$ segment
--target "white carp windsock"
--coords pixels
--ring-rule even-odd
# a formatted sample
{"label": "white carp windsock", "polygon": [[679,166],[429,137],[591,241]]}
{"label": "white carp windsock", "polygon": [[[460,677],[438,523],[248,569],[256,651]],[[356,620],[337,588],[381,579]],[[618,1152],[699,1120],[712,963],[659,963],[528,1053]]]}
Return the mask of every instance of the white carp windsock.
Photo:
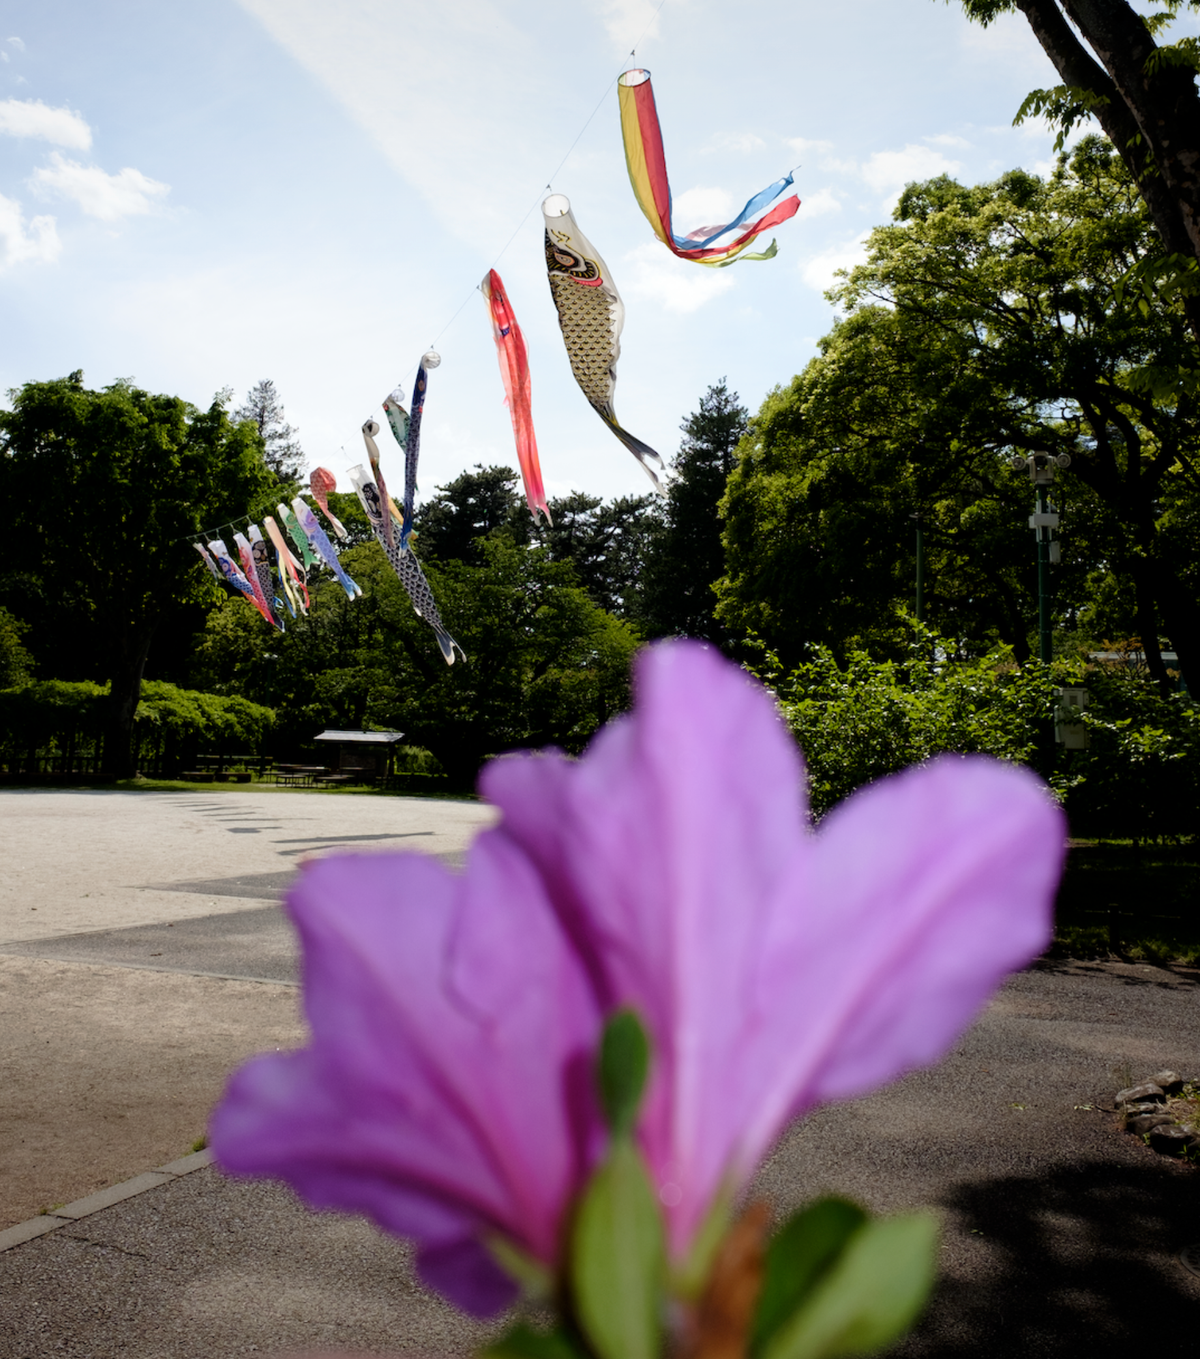
{"label": "white carp windsock", "polygon": [[[391,549],[393,537],[401,533],[403,526],[403,516],[396,508],[390,498],[380,464],[380,455],[374,436],[379,430],[378,423],[370,419],[361,427],[379,499],[389,512],[383,516],[381,528],[382,536],[380,540],[386,551]],[[389,403],[395,395],[394,391],[383,403],[394,432],[397,426],[391,419]],[[407,413],[402,411],[405,432],[408,426]],[[356,490],[361,501],[363,493],[355,481]]]}
{"label": "white carp windsock", "polygon": [[349,598],[353,599],[362,594],[361,588],[352,580],[341,566],[335,549],[318,522],[312,509],[299,495],[292,500],[292,507],[299,525],[317,553],[341,583]]}
{"label": "white carp windsock", "polygon": [[201,542],[193,542],[194,547],[200,555],[206,567],[213,576],[219,581],[223,581],[225,578],[222,573],[215,560],[206,547]]}
{"label": "white carp windsock", "polygon": [[[248,531],[254,563],[260,586],[276,617],[281,619],[285,601],[275,595],[268,545],[259,527],[252,524]],[[296,613],[292,608],[292,617]]]}
{"label": "white carp windsock", "polygon": [[573,374],[591,406],[622,443],[636,456],[660,494],[663,488],[651,463],[662,469],[664,462],[657,452],[626,431],[617,420],[614,407],[616,369],[625,314],[624,305],[605,262],[574,221],[567,197],[552,193],[542,204],[545,223],[545,252],[550,287]]}
{"label": "white carp windsock", "polygon": [[[448,632],[443,624],[430,586],[411,548],[401,546],[400,535],[385,536],[388,512],[377,485],[362,465],[350,469],[349,476],[378,541],[383,548],[390,564],[410,597],[415,612],[433,628],[446,664],[453,665],[456,650],[465,662],[466,657],[461,647]],[[363,426],[364,438],[372,438],[379,428],[374,421]]]}

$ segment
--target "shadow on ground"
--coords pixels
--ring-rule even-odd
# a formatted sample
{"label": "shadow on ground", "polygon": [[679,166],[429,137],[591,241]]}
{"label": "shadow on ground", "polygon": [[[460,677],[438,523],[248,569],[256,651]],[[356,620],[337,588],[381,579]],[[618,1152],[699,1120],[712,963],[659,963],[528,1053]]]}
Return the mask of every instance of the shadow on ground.
{"label": "shadow on ground", "polygon": [[1083,1356],[1099,1359],[1162,1343],[1171,1349],[1196,1328],[1200,1281],[1178,1258],[1182,1249],[1200,1240],[1199,1181],[1192,1169],[1166,1162],[1133,1167],[1095,1161],[1032,1177],[1006,1176],[954,1187],[938,1203],[950,1226],[941,1276],[931,1308],[911,1338],[895,1352],[909,1359],[1007,1359],[1018,1356]]}

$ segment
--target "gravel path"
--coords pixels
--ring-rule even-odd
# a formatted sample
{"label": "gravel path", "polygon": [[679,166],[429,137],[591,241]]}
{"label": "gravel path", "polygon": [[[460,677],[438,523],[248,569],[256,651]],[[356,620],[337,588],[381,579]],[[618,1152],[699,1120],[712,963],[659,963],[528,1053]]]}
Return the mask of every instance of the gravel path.
{"label": "gravel path", "polygon": [[[1046,964],[1012,979],[947,1061],[860,1102],[821,1110],[789,1131],[761,1173],[757,1188],[782,1213],[821,1193],[845,1193],[882,1212],[932,1205],[944,1221],[941,1282],[929,1313],[900,1352],[915,1359],[1124,1356],[1134,1347],[1191,1351],[1200,1285],[1179,1255],[1200,1240],[1200,1181],[1194,1168],[1165,1160],[1116,1128],[1100,1108],[1116,1087],[1165,1066],[1200,1075],[1199,974],[1120,964]],[[0,1166],[24,1167],[0,1185],[0,1226],[185,1154],[228,1069],[249,1050],[299,1039],[293,949],[273,900],[293,870],[295,838],[316,853],[348,842],[395,849],[390,828],[425,838],[452,862],[488,812],[476,805],[440,821],[434,805],[371,799],[350,824],[286,824],[290,804],[299,819],[325,815],[312,798],[270,798],[271,824],[238,819],[238,795],[194,800],[109,795],[51,793],[23,822],[34,841],[56,819],[64,871],[37,895],[26,863],[23,899],[10,889],[0,920],[25,926],[0,945],[0,1020],[6,1037]],[[179,1177],[0,1253],[0,1359],[74,1355],[97,1359],[196,1359],[298,1348],[467,1355],[485,1334],[415,1286],[404,1248],[356,1220],[308,1213],[280,1186],[226,1181],[212,1168]],[[54,926],[38,936],[24,920],[44,904]],[[148,837],[156,843],[143,873],[137,846]],[[87,859],[106,836],[121,852]],[[0,793],[8,833],[9,794]]]}

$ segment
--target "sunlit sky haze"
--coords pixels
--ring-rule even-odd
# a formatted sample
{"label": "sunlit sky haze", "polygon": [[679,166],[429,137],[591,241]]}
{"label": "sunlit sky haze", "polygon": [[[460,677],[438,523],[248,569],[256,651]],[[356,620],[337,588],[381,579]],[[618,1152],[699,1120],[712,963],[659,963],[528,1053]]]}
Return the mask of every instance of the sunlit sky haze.
{"label": "sunlit sky haze", "polygon": [[[1025,92],[1058,79],[1019,17],[980,30],[939,0],[664,0],[583,0],[559,10],[512,0],[208,0],[193,6],[150,0],[9,0],[0,19],[0,388],[83,369],[89,387],[122,378],[205,405],[227,385],[241,397],[258,378],[273,378],[310,461],[338,475],[362,459],[361,425],[400,379],[409,388],[419,355],[434,342],[444,361],[431,380],[423,432],[423,491],[478,463],[516,463],[494,348],[478,283],[492,264],[501,272],[529,346],[536,427],[548,493],[641,494],[650,483],[588,407],[571,376],[545,277],[540,202],[551,182],[608,262],[627,306],[617,410],[629,430],[670,457],[679,444],[678,426],[710,383],[724,376],[751,409],[805,365],[834,316],[823,294],[835,269],[856,261],[866,232],[887,218],[904,183],[944,172],[975,183],[1015,166],[1047,171],[1053,138],[1042,125],[1010,125]],[[803,207],[777,231],[778,258],[714,271],[675,259],[655,240],[630,191],[620,138],[615,79],[626,64],[652,70],[680,232],[729,217],[756,191],[794,167]],[[384,434],[385,472],[399,485],[402,467]]]}

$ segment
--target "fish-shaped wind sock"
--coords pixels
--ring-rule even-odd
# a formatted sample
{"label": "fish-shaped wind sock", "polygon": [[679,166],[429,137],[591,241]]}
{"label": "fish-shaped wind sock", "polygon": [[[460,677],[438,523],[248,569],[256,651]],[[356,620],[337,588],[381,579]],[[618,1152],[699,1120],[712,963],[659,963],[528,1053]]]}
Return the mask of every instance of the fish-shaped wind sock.
{"label": "fish-shaped wind sock", "polygon": [[287,506],[281,503],[276,506],[280,522],[284,527],[301,555],[304,570],[319,566],[320,562],[293,511]]}
{"label": "fish-shaped wind sock", "polygon": [[284,601],[275,596],[268,546],[258,525],[251,525],[248,532],[254,562],[259,583],[265,597],[269,602],[276,617],[281,619]]}
{"label": "fish-shaped wind sock", "polygon": [[[428,379],[428,371],[437,368],[441,361],[440,355],[432,349],[422,356],[414,386],[405,441],[405,481],[401,546],[407,548],[413,526],[414,498],[417,487],[417,474],[419,455],[420,431]],[[397,392],[393,392],[392,398],[396,398]]]}
{"label": "fish-shaped wind sock", "polygon": [[[794,182],[790,173],[751,198],[733,220],[720,226],[705,226],[682,237],[675,235],[672,225],[672,203],[660,127],[648,69],[632,69],[622,74],[618,81],[620,115],[627,166],[635,197],[657,236],[675,256],[713,267],[724,267],[738,260],[766,260],[778,253],[775,241],[762,253],[744,253],[759,234],[793,217],[801,204],[797,195],[790,196],[756,221],[749,221]],[[738,234],[718,245],[722,237],[729,237],[733,232]]]}
{"label": "fish-shaped wind sock", "polygon": [[274,624],[274,620],[259,602],[258,594],[248,578],[235,564],[227,546],[222,539],[216,539],[209,542],[207,546],[227,581],[244,596],[251,605],[269,622]]}
{"label": "fish-shaped wind sock", "polygon": [[479,285],[487,303],[517,449],[527,504],[536,523],[540,511],[548,524],[552,523],[544,490],[531,411],[531,382],[525,340],[512,310],[502,279],[493,268]]}
{"label": "fish-shaped wind sock", "polygon": [[390,564],[407,592],[416,613],[433,627],[446,664],[453,665],[456,651],[466,661],[465,653],[445,628],[428,582],[411,548],[401,547],[398,537],[389,542],[383,538],[387,512],[377,486],[361,465],[349,470],[349,476],[377,539],[383,548]]}
{"label": "fish-shaped wind sock", "polygon": [[312,509],[301,497],[296,496],[291,503],[297,520],[317,553],[341,583],[349,598],[353,599],[362,594],[362,590],[348,575],[341,566],[336,551],[321,527]]}
{"label": "fish-shaped wind sock", "polygon": [[206,567],[213,576],[219,581],[223,581],[225,578],[216,562],[206,547],[201,543],[197,542],[193,542],[194,547],[200,555]]}
{"label": "fish-shaped wind sock", "polygon": [[623,303],[604,261],[575,223],[567,197],[553,193],[542,203],[545,222],[545,251],[550,285],[573,374],[589,403],[614,434],[636,456],[660,494],[663,490],[651,463],[664,466],[659,454],[623,429],[616,417],[613,403],[624,313]]}
{"label": "fish-shaped wind sock", "polygon": [[[379,433],[379,424],[373,420],[369,420],[362,425],[362,432],[379,497],[387,512],[383,515],[381,531],[383,535],[382,542],[385,549],[389,549],[397,530],[393,520],[395,510],[390,499],[380,465],[380,454],[374,437]],[[400,531],[404,530],[401,516]],[[384,405],[386,409],[388,403],[386,399]]]}
{"label": "fish-shaped wind sock", "polygon": [[275,520],[270,516],[265,516],[264,524],[277,552],[277,561],[280,579],[289,600],[295,607],[301,614],[306,614],[310,603],[303,567],[288,548],[283,534]]}
{"label": "fish-shaped wind sock", "polygon": [[310,476],[310,491],[339,538],[346,539],[349,535],[343,524],[330,509],[328,503],[328,495],[336,489],[336,479],[333,473],[322,466],[314,469]]}
{"label": "fish-shaped wind sock", "polygon": [[397,386],[383,402],[389,425],[396,440],[402,450],[406,450],[409,427],[409,415],[403,404],[403,393]]}
{"label": "fish-shaped wind sock", "polygon": [[256,604],[266,620],[281,631],[285,629],[280,615],[283,610],[276,611],[274,607],[274,591],[269,576],[269,564],[266,560],[265,548],[262,555],[267,574],[267,583],[264,587],[259,569],[260,563],[255,556],[253,544],[240,532],[235,535],[234,540],[239,552],[244,572],[252,588]]}

